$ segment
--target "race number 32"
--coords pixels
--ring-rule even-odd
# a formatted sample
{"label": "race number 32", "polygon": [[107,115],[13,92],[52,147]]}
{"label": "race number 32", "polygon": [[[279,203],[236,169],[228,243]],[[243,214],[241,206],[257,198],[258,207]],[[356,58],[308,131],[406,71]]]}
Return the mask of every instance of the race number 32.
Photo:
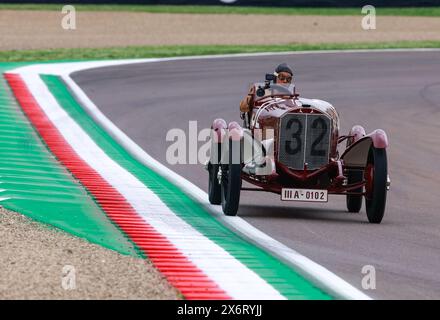
{"label": "race number 32", "polygon": [[[286,125],[287,135],[285,135],[289,138],[285,142],[285,151],[290,155],[295,155],[303,150],[303,140],[305,140],[304,132],[305,132],[303,123],[304,122],[297,118],[292,118],[288,120]],[[326,121],[322,117],[318,117],[311,122],[311,128],[314,132],[313,140],[311,144],[310,153],[311,156],[317,156],[321,157],[326,155],[326,150],[318,148],[320,145],[324,138],[328,133],[328,126]]]}

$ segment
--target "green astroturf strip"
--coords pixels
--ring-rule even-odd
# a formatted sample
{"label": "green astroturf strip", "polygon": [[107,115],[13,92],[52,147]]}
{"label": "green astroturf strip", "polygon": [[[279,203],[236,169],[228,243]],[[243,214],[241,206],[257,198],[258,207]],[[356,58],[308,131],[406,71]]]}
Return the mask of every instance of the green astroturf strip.
{"label": "green astroturf strip", "polygon": [[[22,112],[4,78],[1,75],[0,84],[0,197],[9,199],[0,201],[0,205],[7,209],[18,212],[39,221],[59,228],[95,243],[127,255],[142,256],[136,246],[114,225],[110,221],[85,190],[73,177],[70,173],[61,166],[47,148]],[[13,64],[0,64],[0,74],[11,69],[19,65]]]}
{"label": "green astroturf strip", "polygon": [[302,51],[321,50],[344,50],[367,49],[400,49],[423,48],[440,48],[440,41],[432,40],[424,41],[401,41],[366,43],[324,43],[312,44],[298,43],[266,45],[178,45],[156,46],[139,46],[96,48],[45,49],[33,50],[18,50],[0,51],[0,61],[10,62],[19,61],[34,61],[50,62],[72,60],[130,59],[139,58],[157,58],[185,56],[248,53],[275,52]]}
{"label": "green astroturf strip", "polygon": [[56,76],[42,75],[43,80],[59,103],[74,120],[79,124],[107,155],[135,176],[157,195],[170,209],[200,232],[222,247],[245,265],[263,278],[288,299],[332,299],[329,295],[313,285],[289,267],[262,250],[254,246],[231,231],[207,212],[197,203],[190,198],[181,190],[151,169],[141,164],[132,157],[117,143],[112,139],[108,133],[95,123],[78,103],[65,86],[61,79]]}
{"label": "green astroturf strip", "polygon": [[158,46],[141,46],[98,48],[43,49],[37,50],[20,50],[0,51],[0,61],[10,62],[19,61],[38,61],[47,62],[81,60],[127,59],[156,58],[162,58],[184,56],[213,55],[220,54],[274,52],[325,50],[387,49],[437,48],[440,48],[440,41],[432,40],[424,41],[401,41],[361,43],[321,43],[313,44],[299,43],[268,45],[180,45]]}
{"label": "green astroturf strip", "polygon": [[[315,8],[311,7],[260,7],[244,6],[188,5],[114,5],[92,4],[74,4],[77,11],[101,11],[132,12],[169,13],[198,14],[262,14],[285,15],[323,15],[327,16],[342,15],[361,15],[362,7],[319,7]],[[384,15],[399,16],[440,16],[440,7],[376,7],[376,13],[380,16]],[[0,4],[0,10],[53,10],[60,11],[64,4]]]}

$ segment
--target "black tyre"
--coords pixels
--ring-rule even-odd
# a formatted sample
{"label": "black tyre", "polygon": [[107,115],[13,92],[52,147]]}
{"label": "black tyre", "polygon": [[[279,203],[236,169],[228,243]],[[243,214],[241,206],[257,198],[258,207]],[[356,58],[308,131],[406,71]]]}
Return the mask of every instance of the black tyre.
{"label": "black tyre", "polygon": [[365,177],[367,182],[365,199],[366,197],[366,211],[369,222],[378,224],[382,221],[385,211],[387,191],[387,155],[385,149],[379,149],[371,147],[368,158],[367,167],[365,171]]}
{"label": "black tyre", "polygon": [[[363,196],[361,195],[347,195],[346,198],[346,203],[348,211],[352,213],[358,213],[360,210],[362,206],[362,200]],[[363,179],[363,172],[360,170],[352,170],[354,171],[349,171],[347,175],[348,184],[351,184],[361,182]],[[362,193],[363,189],[364,188],[360,187],[351,191],[351,192]]]}
{"label": "black tyre", "polygon": [[209,202],[212,204],[217,205],[221,204],[221,187],[218,178],[219,165],[217,164],[209,164],[208,170],[209,172],[209,185],[208,190]]}
{"label": "black tyre", "polygon": [[240,161],[233,162],[233,157],[234,151],[231,152],[231,150],[236,150],[240,151],[240,142],[236,142],[230,141],[229,156],[229,164],[222,164],[222,170],[221,193],[221,202],[223,211],[225,215],[232,216],[236,216],[238,211],[242,181],[241,178],[241,170],[242,170]]}
{"label": "black tyre", "polygon": [[211,154],[211,161],[208,165],[209,179],[208,194],[209,198],[209,202],[212,204],[217,205],[221,204],[221,186],[218,177],[220,159],[221,151],[221,144],[217,143],[212,145]]}

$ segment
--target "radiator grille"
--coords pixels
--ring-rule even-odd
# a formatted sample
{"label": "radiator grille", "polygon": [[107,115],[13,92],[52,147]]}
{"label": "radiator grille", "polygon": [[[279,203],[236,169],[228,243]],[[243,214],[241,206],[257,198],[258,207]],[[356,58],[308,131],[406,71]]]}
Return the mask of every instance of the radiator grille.
{"label": "radiator grille", "polygon": [[308,169],[317,169],[328,163],[330,144],[331,122],[327,116],[320,114],[287,114],[281,119],[280,126],[280,130],[278,160],[283,164],[293,169],[302,170],[304,167],[304,163],[308,163]]}

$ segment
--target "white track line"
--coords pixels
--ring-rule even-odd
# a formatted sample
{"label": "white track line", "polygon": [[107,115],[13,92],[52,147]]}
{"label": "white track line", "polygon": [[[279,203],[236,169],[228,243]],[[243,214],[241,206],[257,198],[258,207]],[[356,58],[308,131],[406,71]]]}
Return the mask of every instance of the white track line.
{"label": "white track line", "polygon": [[108,60],[66,63],[55,63],[42,65],[38,64],[16,68],[12,71],[15,73],[24,72],[37,72],[44,69],[44,73],[63,76],[64,75],[69,75],[74,72],[103,67],[132,64],[187,60],[210,59],[232,58],[249,57],[274,56],[285,55],[296,55],[319,54],[335,54],[370,53],[391,53],[414,52],[418,52],[422,53],[427,52],[440,52],[440,49],[434,48],[416,48],[412,49],[364,49],[342,50],[325,50],[270,52],[251,53],[235,54],[211,55],[178,57],[162,58],[127,59],[121,60]]}

